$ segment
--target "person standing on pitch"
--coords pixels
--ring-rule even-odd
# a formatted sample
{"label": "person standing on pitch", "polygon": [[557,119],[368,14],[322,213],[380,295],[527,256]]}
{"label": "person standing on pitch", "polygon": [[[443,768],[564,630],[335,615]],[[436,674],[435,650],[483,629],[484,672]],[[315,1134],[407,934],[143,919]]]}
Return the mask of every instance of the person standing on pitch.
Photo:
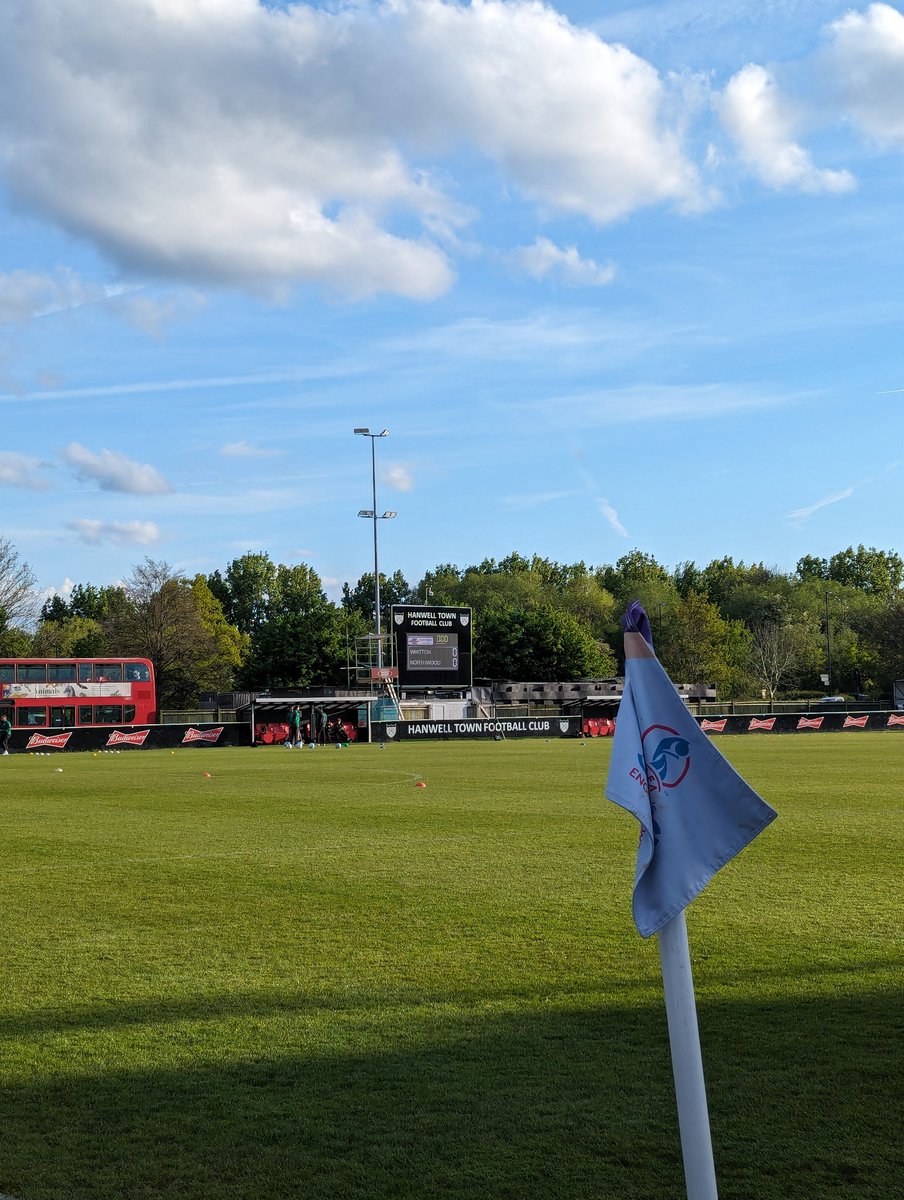
{"label": "person standing on pitch", "polygon": [[6,757],[9,753],[9,739],[12,731],[12,727],[8,716],[5,712],[0,719],[0,747],[2,747],[2,755]]}
{"label": "person standing on pitch", "polygon": [[294,746],[301,747],[301,714],[298,704],[292,706],[289,715],[289,735],[287,743],[288,749]]}

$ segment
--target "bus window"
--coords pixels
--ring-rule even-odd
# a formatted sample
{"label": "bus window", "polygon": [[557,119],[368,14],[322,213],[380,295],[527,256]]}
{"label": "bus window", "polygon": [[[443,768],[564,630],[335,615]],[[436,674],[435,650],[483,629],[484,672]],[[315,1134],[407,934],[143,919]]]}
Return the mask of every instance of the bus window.
{"label": "bus window", "polygon": [[16,710],[17,714],[17,724],[21,726],[42,726],[46,725],[46,708],[43,706],[21,706]]}
{"label": "bus window", "polygon": [[65,665],[59,664],[50,664],[48,667],[48,682],[68,682],[75,681],[76,675],[75,664],[69,664]]}
{"label": "bus window", "polygon": [[15,674],[15,668],[13,664],[0,665],[0,682],[14,682]]}
{"label": "bus window", "polygon": [[122,682],[122,665],[119,663],[97,663],[96,666],[95,678],[99,681],[108,682]]}
{"label": "bus window", "polygon": [[95,724],[120,724],[122,721],[122,705],[95,705]]}
{"label": "bus window", "polygon": [[93,681],[93,663],[78,663],[78,681],[84,683]]}
{"label": "bus window", "polygon": [[133,663],[128,665],[127,672],[127,676],[129,680],[140,682],[150,682],[150,672],[148,667],[144,664]]}
{"label": "bus window", "polygon": [[47,682],[47,670],[45,664],[18,664],[18,680],[21,682]]}
{"label": "bus window", "polygon": [[79,725],[91,725],[94,723],[93,716],[93,706],[89,705],[80,705],[78,708],[78,721]]}
{"label": "bus window", "polygon": [[54,727],[64,727],[74,725],[74,721],[75,711],[73,706],[54,706],[50,708],[50,725]]}
{"label": "bus window", "polygon": [[123,709],[123,723],[130,724],[135,721],[136,709],[134,705],[126,705]]}

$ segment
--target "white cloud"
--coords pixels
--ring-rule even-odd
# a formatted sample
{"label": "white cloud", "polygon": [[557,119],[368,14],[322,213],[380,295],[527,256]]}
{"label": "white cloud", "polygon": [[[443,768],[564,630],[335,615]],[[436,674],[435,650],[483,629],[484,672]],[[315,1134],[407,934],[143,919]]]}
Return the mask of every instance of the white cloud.
{"label": "white cloud", "polygon": [[414,486],[414,478],[410,470],[402,464],[388,464],[381,470],[381,480],[389,487],[402,492],[410,491]]}
{"label": "white cloud", "polygon": [[160,530],[154,522],[146,521],[116,522],[105,522],[89,519],[76,519],[66,523],[66,528],[74,532],[81,541],[89,545],[97,545],[108,543],[119,546],[134,545],[148,546],[160,541]]}
{"label": "white cloud", "polygon": [[73,580],[67,576],[62,584],[59,588],[51,585],[41,590],[38,594],[40,600],[42,604],[55,596],[59,596],[64,601],[68,601],[72,591],[75,585]]}
{"label": "white cloud", "polygon": [[514,265],[536,280],[541,280],[553,276],[567,286],[594,287],[611,283],[615,276],[615,268],[612,264],[601,265],[591,259],[583,259],[575,246],[560,247],[547,238],[539,236],[532,245],[518,248],[509,256]]}
{"label": "white cloud", "polygon": [[831,43],[824,64],[826,74],[851,119],[871,137],[904,149],[904,15],[887,4],[875,3],[862,13],[852,11],[830,26]]}
{"label": "white cloud", "polygon": [[84,481],[96,481],[102,490],[140,494],[162,494],[172,492],[173,488],[163,476],[153,466],[136,462],[119,453],[104,449],[97,455],[78,443],[72,442],[61,452],[61,456],[75,471],[77,477]]}
{"label": "white cloud", "polygon": [[735,75],[726,86],[719,105],[720,116],[726,129],[737,145],[740,158],[762,182],[775,189],[796,189],[813,193],[850,191],[855,185],[854,177],[847,170],[830,170],[816,167],[807,151],[793,139],[797,120],[789,102],[779,92],[772,74],[761,66],[750,64]]}
{"label": "white cloud", "polygon": [[622,524],[617,512],[607,499],[599,495],[596,499],[598,509],[612,529],[621,537],[628,537],[628,532]]}
{"label": "white cloud", "polygon": [[92,242],[125,269],[191,281],[272,291],[301,279],[359,296],[385,290],[421,300],[435,297],[452,283],[452,269],[434,234],[462,224],[466,211],[424,167],[469,144],[497,164],[512,185],[542,206],[604,222],[661,201],[692,209],[705,203],[695,169],[681,147],[681,101],[650,65],[621,46],[608,44],[540,3],[451,3],[446,0],[396,0],[323,9],[300,3],[283,9],[250,0],[7,0],[0,10],[0,131],[6,187],[21,206]]}
{"label": "white cloud", "polygon": [[801,395],[768,393],[746,384],[734,385],[718,384],[683,385],[640,384],[623,388],[604,388],[532,400],[497,403],[504,411],[531,415],[538,419],[544,418],[560,426],[585,428],[652,422],[697,420],[719,418],[741,413],[783,407],[801,400]]}
{"label": "white cloud", "polygon": [[802,525],[819,510],[844,500],[848,498],[854,494],[854,487],[848,487],[841,491],[824,497],[809,505],[791,511],[786,514],[786,519],[795,525]]}
{"label": "white cloud", "polygon": [[43,490],[49,486],[48,481],[38,473],[50,465],[33,457],[10,451],[0,451],[0,486],[22,488],[36,491]]}
{"label": "white cloud", "polygon": [[119,286],[85,282],[69,271],[59,270],[54,274],[20,271],[0,274],[0,324],[22,321],[103,301],[122,292]]}
{"label": "white cloud", "polygon": [[251,459],[278,456],[283,452],[259,447],[245,441],[227,443],[220,447],[219,454],[225,457]]}
{"label": "white cloud", "polygon": [[511,494],[501,498],[501,502],[508,507],[515,509],[528,509],[559,501],[563,499],[569,499],[582,494],[579,490],[569,489],[531,493]]}

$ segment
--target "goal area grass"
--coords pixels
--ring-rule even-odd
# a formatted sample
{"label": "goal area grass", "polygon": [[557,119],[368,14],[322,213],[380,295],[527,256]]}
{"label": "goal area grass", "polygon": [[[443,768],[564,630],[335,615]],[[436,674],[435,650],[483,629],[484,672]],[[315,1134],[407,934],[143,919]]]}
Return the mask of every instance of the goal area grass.
{"label": "goal area grass", "polygon": [[[292,750],[272,748],[11,756],[0,761],[0,1194],[27,1200],[435,1200],[676,1200],[684,1186],[657,945],[635,933],[630,913],[638,824],[602,796],[611,745],[606,740],[508,740]],[[901,1181],[902,975],[901,882],[904,736],[859,733],[720,738],[718,746],[780,816],[718,875],[687,912],[720,1200],[888,1200]]]}

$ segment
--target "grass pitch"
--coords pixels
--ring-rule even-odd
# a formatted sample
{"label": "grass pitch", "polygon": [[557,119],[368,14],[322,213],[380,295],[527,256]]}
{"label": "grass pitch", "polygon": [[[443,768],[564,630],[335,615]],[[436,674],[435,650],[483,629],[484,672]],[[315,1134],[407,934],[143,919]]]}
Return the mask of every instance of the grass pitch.
{"label": "grass pitch", "polygon": [[[609,743],[510,741],[354,747],[347,751],[206,750],[10,758],[0,763],[0,1131],[0,1192],[30,1200],[248,1200],[384,1200],[676,1199],[684,1192],[657,947],[638,938],[629,919],[637,823],[602,797]],[[890,733],[720,739],[724,751],[780,817],[687,910],[721,1200],[887,1200],[900,1185],[902,779],[904,739]]]}

